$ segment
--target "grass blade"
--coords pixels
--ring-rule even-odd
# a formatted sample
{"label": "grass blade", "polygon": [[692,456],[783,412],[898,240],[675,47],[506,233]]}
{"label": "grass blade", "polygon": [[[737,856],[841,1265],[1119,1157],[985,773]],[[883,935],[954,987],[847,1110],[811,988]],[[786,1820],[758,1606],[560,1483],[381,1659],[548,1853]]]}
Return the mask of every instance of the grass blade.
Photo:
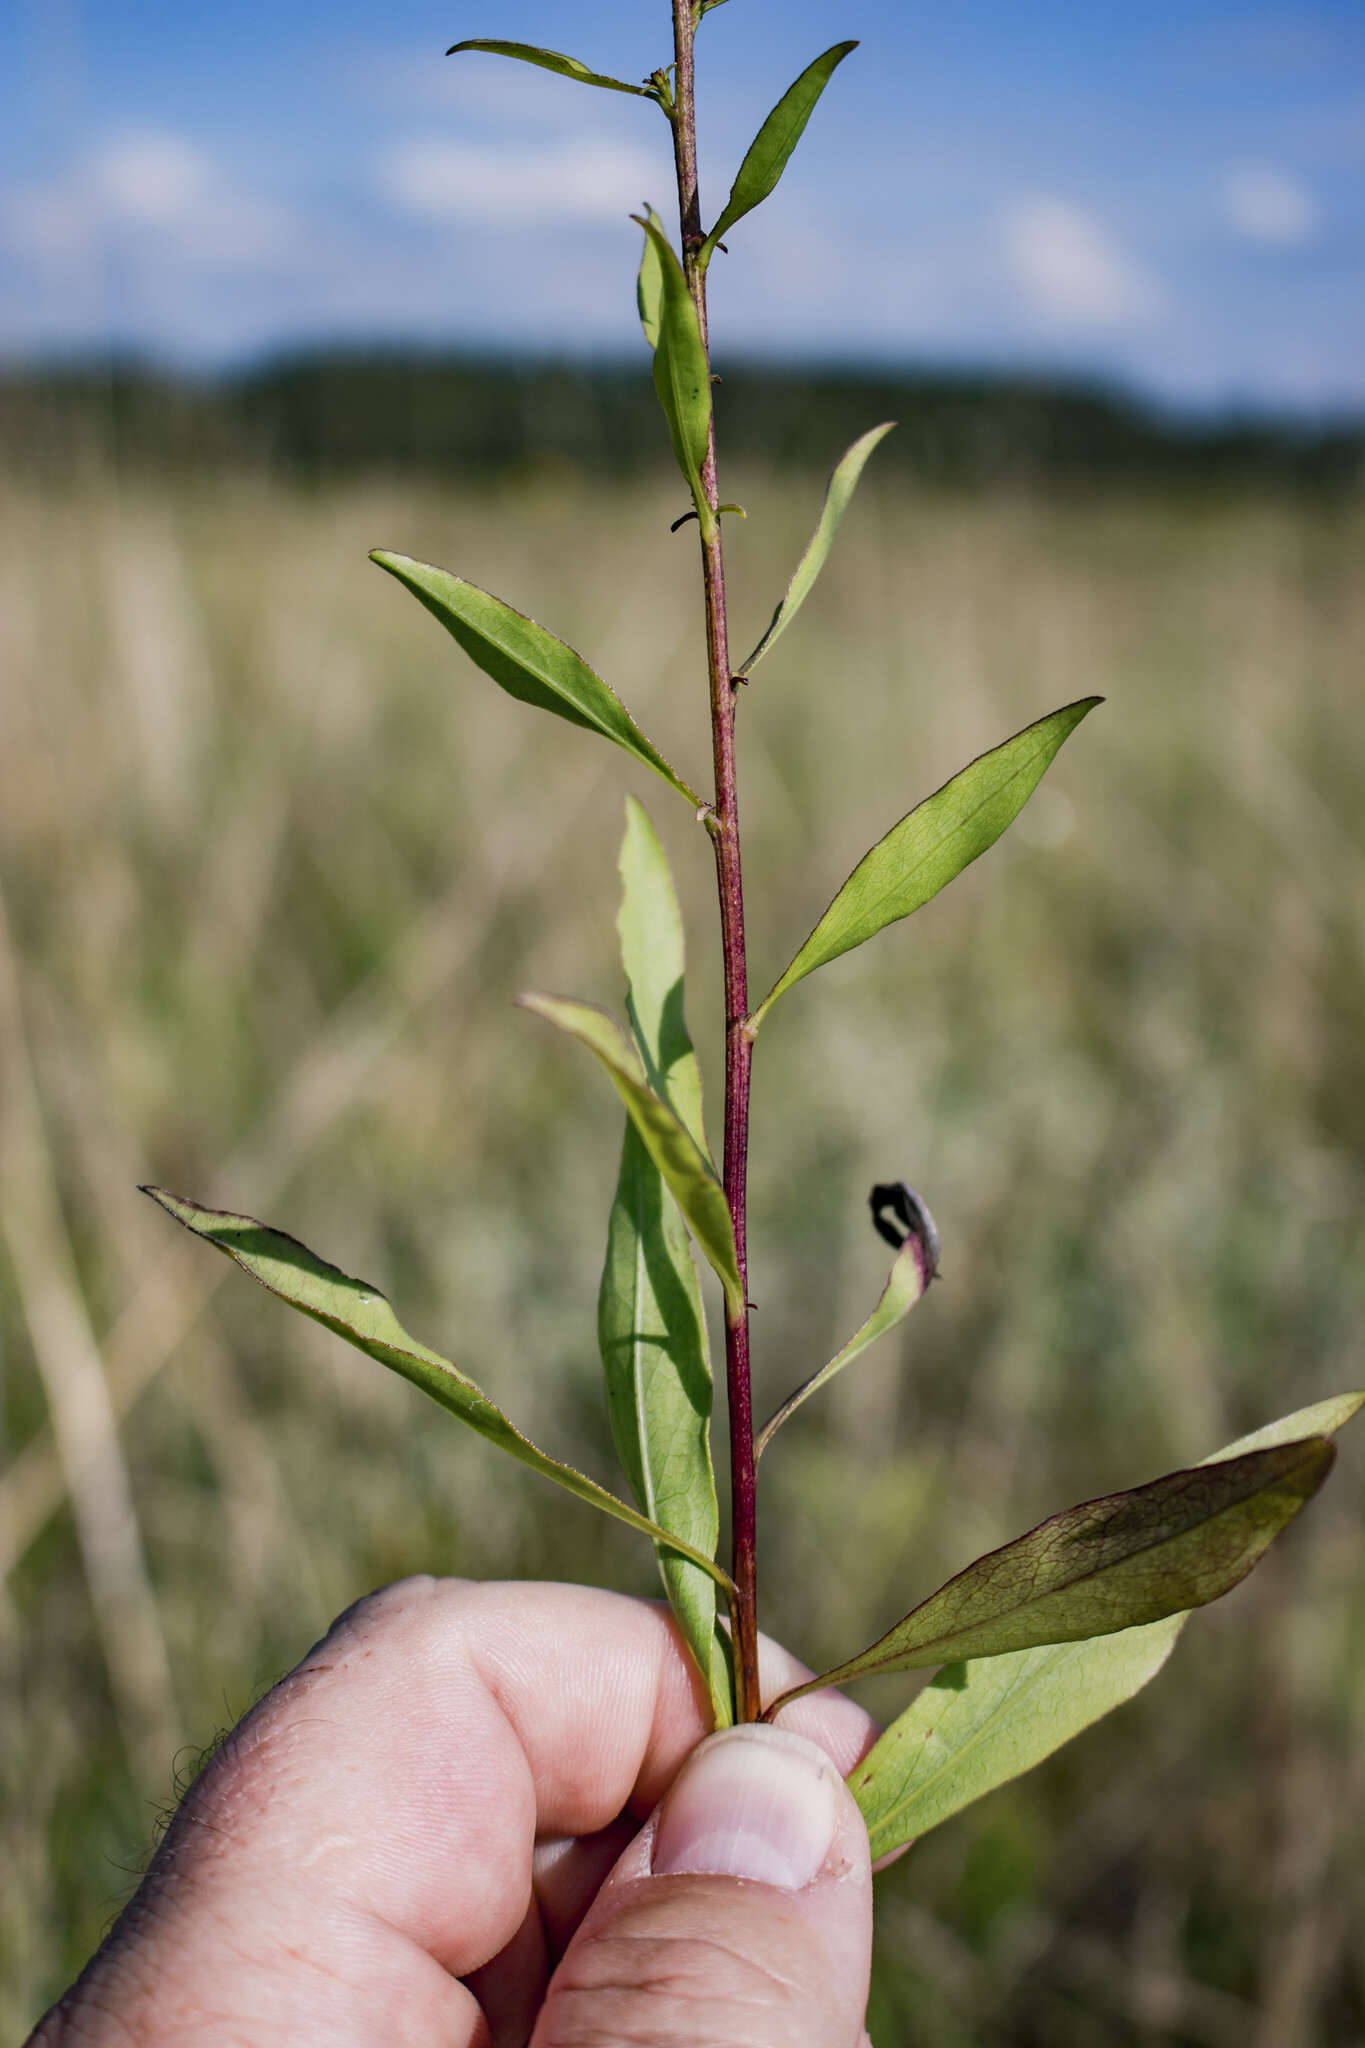
{"label": "grass blade", "polygon": [[743,1298],[728,1202],[711,1162],[675,1111],[649,1087],[639,1055],[612,1018],[597,1006],[570,999],[524,993],[517,1001],[583,1044],[601,1061],[699,1246],[723,1283],[731,1311],[742,1308]]}
{"label": "grass blade", "polygon": [[449,1361],[411,1338],[399,1323],[385,1295],[319,1258],[299,1241],[248,1216],[209,1209],[155,1186],[142,1189],[180,1224],[227,1255],[262,1286],[383,1365],[405,1377],[482,1436],[568,1492],[657,1541],[679,1550],[729,1592],[729,1578],[711,1558],[692,1548],[576,1470],[549,1457],[523,1436],[477,1385]]}
{"label": "grass blade", "polygon": [[806,68],[764,120],[736,175],[727,203],[703,246],[700,261],[708,263],[712,250],[734,224],[768,197],[777,184],[832,73],[857,44],[856,39],[832,46]]}
{"label": "grass blade", "polygon": [[754,1030],[779,996],[805,976],[920,908],[998,839],[1023,806],[1069,734],[1102,699],[1090,696],[1046,716],[973,762],[903,818],[863,857],[748,1024]]}
{"label": "grass blade", "polygon": [[715,516],[707,503],[701,481],[701,469],[708,446],[711,416],[711,392],[709,366],[696,311],[679,261],[652,207],[644,216],[634,216],[655,249],[659,272],[657,335],[654,343],[653,374],[656,392],[669,427],[675,457],[692,494],[704,538],[714,534]]}
{"label": "grass blade", "polygon": [[[637,1501],[652,1520],[712,1555],[720,1523],[709,1435],[712,1383],[703,1305],[684,1218],[633,1123],[627,1117],[598,1304],[598,1330],[613,1437]],[[642,806],[630,798],[620,860],[623,894],[618,924],[633,1034],[651,1085],[703,1147],[700,1075],[683,1014],[683,924],[663,849]],[[661,1574],[678,1623],[708,1686],[718,1727],[734,1719],[728,1654],[716,1626],[715,1585],[672,1549],[657,1549]]]}
{"label": "grass blade", "polygon": [[555,51],[519,42],[480,38],[461,41],[446,51],[448,55],[471,51],[494,54],[521,61],[588,85],[657,100],[658,94],[649,87],[637,85],[595,72],[578,60]]}
{"label": "grass blade", "polygon": [[697,809],[701,801],[644,735],[614,692],[565,642],[497,597],[451,573],[392,552],[376,550],[369,557],[411,591],[456,640],[473,661],[509,695],[609,739],[663,779]]}
{"label": "grass blade", "polygon": [[784,631],[811,590],[830,552],[837,529],[870,455],[897,423],[889,420],[867,432],[849,447],[830,476],[817,526],[792,578],[761,640],[736,673],[747,676]]}

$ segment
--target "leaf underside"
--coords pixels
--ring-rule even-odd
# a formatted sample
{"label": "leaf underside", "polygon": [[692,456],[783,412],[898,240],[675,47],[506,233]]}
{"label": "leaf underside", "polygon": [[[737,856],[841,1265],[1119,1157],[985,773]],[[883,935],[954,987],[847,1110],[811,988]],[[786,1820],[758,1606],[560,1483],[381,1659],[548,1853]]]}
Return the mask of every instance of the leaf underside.
{"label": "leaf underside", "polygon": [[[848,1781],[869,1828],[875,1858],[892,1853],[993,1789],[1033,1767],[1077,1733],[1138,1692],[1163,1666],[1189,1614],[1180,1611],[1157,1621],[1086,1640],[1046,1645],[952,1663],[939,1672],[881,1738]],[[1365,1404],[1365,1393],[1356,1392],[1328,1399],[1293,1413],[1233,1443],[1203,1461],[1204,1468],[1239,1459],[1249,1453],[1330,1437]]]}
{"label": "leaf underside", "polygon": [[584,84],[656,100],[658,96],[651,88],[619,80],[609,75],[594,72],[579,60],[545,48],[513,41],[477,38],[461,41],[447,50],[446,55],[472,51],[498,55],[527,63]]}
{"label": "leaf underside", "polygon": [[510,696],[605,737],[653,771],[697,809],[700,799],[648,740],[609,685],[566,643],[498,598],[452,573],[392,552],[377,549],[370,558],[414,594],[482,670]]}
{"label": "leaf underside", "polygon": [[711,1161],[675,1110],[650,1088],[639,1055],[612,1018],[597,1006],[570,999],[528,992],[517,1001],[587,1047],[604,1066],[644,1144],[686,1220],[691,1233],[722,1282],[732,1311],[742,1305],[743,1297],[728,1203]]}
{"label": "leaf underside", "polygon": [[951,1665],[938,1673],[882,1736],[848,1781],[867,1826],[874,1860],[902,1848],[988,1792],[1031,1769],[1074,1736],[1131,1697],[1154,1677],[1168,1658],[1186,1616],[1176,1617],[1083,1643],[1054,1645]]}
{"label": "leaf underside", "polygon": [[481,1389],[448,1360],[414,1340],[400,1325],[386,1297],[375,1288],[324,1261],[296,1239],[245,1215],[209,1209],[156,1186],[142,1189],[180,1224],[224,1253],[266,1289],[418,1387],[485,1438],[571,1494],[657,1541],[675,1547],[729,1592],[729,1578],[706,1554],[695,1550],[573,1468],[551,1458],[523,1436]]}
{"label": "leaf underside", "polygon": [[1092,696],[1064,707],[1033,724],[973,762],[899,821],[860,861],[750,1021],[754,1029],[775,1001],[800,979],[922,907],[997,840],[1020,811],[1068,735],[1102,699]]}
{"label": "leaf underside", "polygon": [[[598,1333],[613,1437],[637,1502],[651,1519],[712,1555],[718,1535],[718,1510],[709,1439],[712,1387],[704,1309],[684,1218],[634,1125],[627,1115],[598,1303]],[[703,1147],[700,1076],[683,1014],[683,925],[663,849],[643,808],[631,798],[620,861],[623,895],[618,925],[633,1036],[649,1083]],[[727,1645],[716,1625],[715,1583],[673,1550],[656,1548],[664,1585],[683,1635],[708,1687],[717,1727],[733,1721],[733,1706]]]}

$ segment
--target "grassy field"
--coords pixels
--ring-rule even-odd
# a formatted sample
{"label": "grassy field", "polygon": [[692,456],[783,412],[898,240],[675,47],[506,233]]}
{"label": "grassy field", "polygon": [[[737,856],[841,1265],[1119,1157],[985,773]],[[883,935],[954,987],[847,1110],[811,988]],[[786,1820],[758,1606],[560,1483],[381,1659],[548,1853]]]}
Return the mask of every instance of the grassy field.
{"label": "grassy field", "polygon": [[[419,1395],[272,1303],[133,1193],[147,1179],[266,1216],[387,1289],[410,1327],[459,1359],[548,1446],[615,1482],[597,1385],[593,1315],[619,1118],[595,1070],[509,1003],[528,984],[618,1003],[613,924],[623,785],[645,799],[673,854],[692,935],[691,1016],[718,1115],[718,997],[710,852],[687,812],[605,746],[503,699],[364,554],[379,544],[447,563],[555,627],[602,670],[684,773],[706,775],[692,540],[668,534],[677,490],[643,484],[587,495],[568,476],[460,496],[396,482],[309,493],[248,476],[153,487],[93,474],[79,487],[8,489],[0,554],[0,1340],[3,1344],[0,2033],[20,2033],[100,1937],[195,1757],[365,1589],[412,1570],[585,1578],[652,1593],[645,1548],[426,1411]],[[807,1408],[763,1467],[763,1624],[818,1667],[864,1642],[967,1559],[1069,1501],[1140,1480],[1365,1375],[1364,514],[1261,501],[880,495],[870,478],[815,600],[743,699],[741,738],[753,976],[764,987],[867,843],[968,758],[1043,711],[1093,690],[1106,696],[1008,838],[920,916],[811,980],[773,1015],[757,1057],[751,1239],[760,1409],[824,1359],[872,1305],[888,1264],[864,1207],[873,1181],[910,1177],[937,1213],[947,1276],[894,1340]],[[1364,1444],[1348,1436],[1327,1492],[1245,1587],[1192,1625],[1151,1691],[1038,1771],[923,1841],[882,1883],[873,2033],[879,2048],[1344,2048],[1365,2038]],[[820,483],[727,475],[751,515],[731,541],[738,639],[756,638],[812,521]],[[866,1694],[886,1714],[909,1692],[904,1680]]]}

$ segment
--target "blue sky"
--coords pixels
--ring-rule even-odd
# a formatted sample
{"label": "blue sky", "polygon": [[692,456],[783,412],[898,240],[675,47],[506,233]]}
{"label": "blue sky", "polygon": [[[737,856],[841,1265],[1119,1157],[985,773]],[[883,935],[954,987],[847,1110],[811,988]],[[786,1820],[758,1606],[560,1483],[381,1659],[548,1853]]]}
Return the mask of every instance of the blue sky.
{"label": "blue sky", "polygon": [[[705,20],[699,44],[704,202],[718,212],[739,157],[766,110],[813,54],[852,33],[863,40],[834,79],[776,196],[738,228],[711,275],[717,348],[888,364],[1006,365],[1096,372],[1178,405],[1365,409],[1365,9],[1355,0],[1286,7],[1152,0],[1139,7],[1062,4],[1062,0],[856,0],[732,0]],[[636,349],[632,284],[639,235],[626,217],[647,198],[666,212],[671,182],[667,127],[654,106],[483,56],[443,57],[449,42],[479,33],[544,43],[633,80],[668,56],[666,0],[602,0],[586,10],[547,0],[413,0],[383,13],[356,0],[238,1],[202,11],[160,0],[10,0],[0,33],[0,358],[119,344],[181,363],[217,365],[313,342],[403,341],[602,353]]]}

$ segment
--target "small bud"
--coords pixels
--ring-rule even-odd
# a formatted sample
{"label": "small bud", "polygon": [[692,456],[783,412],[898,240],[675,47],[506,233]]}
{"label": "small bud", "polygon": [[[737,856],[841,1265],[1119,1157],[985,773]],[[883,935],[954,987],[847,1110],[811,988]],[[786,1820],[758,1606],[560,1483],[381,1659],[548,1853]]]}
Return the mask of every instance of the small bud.
{"label": "small bud", "polygon": [[875,1185],[868,1197],[875,1228],[884,1239],[899,1251],[910,1237],[915,1237],[923,1253],[926,1270],[926,1283],[937,1275],[941,1254],[941,1242],[932,1214],[919,1194],[905,1182]]}

